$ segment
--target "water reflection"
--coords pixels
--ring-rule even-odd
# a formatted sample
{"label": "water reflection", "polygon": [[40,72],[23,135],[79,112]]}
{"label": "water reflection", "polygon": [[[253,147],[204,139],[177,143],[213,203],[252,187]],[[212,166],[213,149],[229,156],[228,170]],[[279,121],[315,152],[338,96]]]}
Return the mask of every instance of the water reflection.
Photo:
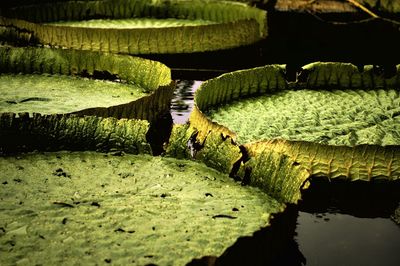
{"label": "water reflection", "polygon": [[285,212],[276,216],[269,227],[254,233],[252,237],[242,237],[219,258],[211,258],[207,257],[202,260],[195,261],[190,265],[292,265],[296,266],[305,265],[312,266],[316,265],[333,266],[341,265],[392,266],[400,265],[400,227],[391,220],[390,216],[394,211],[400,199],[400,182],[377,183],[334,181],[329,182],[312,180],[311,187],[303,193],[304,200],[298,205],[289,205]]}
{"label": "water reflection", "polygon": [[199,88],[203,81],[191,80],[176,80],[176,90],[175,90],[171,105],[171,113],[173,120],[174,124],[184,124],[188,121],[190,113],[193,107],[194,95],[195,91]]}
{"label": "water reflection", "polygon": [[324,265],[328,266],[345,265],[381,266],[379,265],[394,266],[400,265],[400,255],[398,251],[400,246],[400,229],[394,222],[387,218],[359,218],[351,215],[338,213],[312,213],[300,212],[298,218],[297,235],[296,240],[302,253],[307,259],[307,265]]}
{"label": "water reflection", "polygon": [[400,200],[400,182],[380,183],[334,181],[330,182],[314,180],[309,190],[303,193],[304,200],[299,205],[299,215],[297,221],[296,234],[295,239],[299,246],[300,251],[307,259],[306,265],[377,265],[400,265],[400,255],[398,251],[400,246],[400,227],[393,222],[390,218]]}

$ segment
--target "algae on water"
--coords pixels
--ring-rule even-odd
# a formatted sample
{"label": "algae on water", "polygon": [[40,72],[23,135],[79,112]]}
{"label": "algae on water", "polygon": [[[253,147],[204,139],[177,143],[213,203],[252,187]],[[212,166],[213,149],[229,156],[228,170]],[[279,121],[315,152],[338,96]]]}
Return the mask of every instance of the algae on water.
{"label": "algae on water", "polygon": [[137,156],[117,153],[111,154],[88,152],[59,152],[55,153],[43,153],[21,154],[15,157],[0,157],[0,206],[1,248],[0,264],[51,264],[56,265],[66,261],[71,264],[99,264],[109,262],[121,265],[131,264],[184,265],[193,259],[208,255],[218,256],[241,236],[249,236],[261,228],[269,224],[270,214],[282,211],[284,206],[256,188],[240,186],[227,176],[196,162],[143,155]]}
{"label": "algae on water", "polygon": [[390,145],[400,145],[400,94],[398,90],[380,90],[334,90],[330,91],[314,90],[282,91],[269,95],[235,102],[210,111],[209,116],[216,122],[222,124],[237,133],[239,142],[243,143],[267,139],[282,139],[298,141],[307,141],[323,144],[352,146],[361,144]]}
{"label": "algae on water", "polygon": [[84,109],[98,107],[108,107],[128,103],[136,100],[147,95],[140,86],[109,81],[59,75],[17,74],[0,74],[0,112],[11,112],[18,113],[23,112],[47,114],[64,113],[74,112]]}

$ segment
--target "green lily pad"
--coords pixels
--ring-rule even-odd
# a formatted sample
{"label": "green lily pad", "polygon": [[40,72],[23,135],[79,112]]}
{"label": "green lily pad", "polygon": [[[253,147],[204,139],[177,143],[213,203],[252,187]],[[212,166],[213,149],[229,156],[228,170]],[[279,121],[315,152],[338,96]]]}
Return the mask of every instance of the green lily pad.
{"label": "green lily pad", "polygon": [[129,103],[147,95],[140,87],[128,84],[123,84],[116,82],[60,75],[16,74],[0,74],[0,112],[11,112],[18,113],[23,112],[47,114],[58,114],[74,112],[89,108],[100,107],[107,107]]}
{"label": "green lily pad", "polygon": [[[26,47],[22,48],[0,46],[0,118],[0,152],[11,152],[36,149],[43,150],[56,150],[60,149],[77,150],[98,150],[103,151],[120,150],[132,153],[151,153],[149,140],[150,125],[169,110],[170,100],[173,93],[173,86],[170,69],[161,63],[136,57],[85,51]],[[98,80],[98,76],[110,80]]]}
{"label": "green lily pad", "polygon": [[151,153],[151,147],[147,140],[150,124],[147,120],[106,118],[95,116],[89,116],[79,117],[76,115],[48,115],[34,114],[30,117],[28,113],[20,113],[18,118],[15,113],[0,113],[0,153],[17,152],[21,150],[73,150],[120,151],[136,154],[145,153]]}
{"label": "green lily pad", "polygon": [[[244,183],[256,186],[285,202],[296,203],[301,197],[301,189],[307,189],[310,176],[369,181],[379,179],[394,181],[400,177],[399,147],[400,143],[399,127],[400,97],[398,89],[400,85],[400,66],[389,72],[372,66],[357,67],[351,64],[317,62],[302,67],[296,82],[288,82],[284,76],[285,67],[281,65],[271,65],[228,73],[207,81],[196,92],[194,109],[190,118],[190,126],[197,131],[197,139],[203,144],[200,149],[212,149],[213,141],[207,141],[213,132],[221,135],[223,139],[232,138],[232,145],[240,148],[242,158],[231,165],[227,172],[232,176],[239,176]],[[220,149],[214,147],[215,153]]]}
{"label": "green lily pad", "polygon": [[112,28],[116,29],[137,28],[163,28],[183,26],[191,26],[204,25],[215,24],[216,22],[204,20],[175,19],[175,18],[158,19],[154,18],[132,18],[130,19],[95,19],[79,21],[63,21],[48,23],[45,25],[67,26],[74,27],[97,28]]}
{"label": "green lily pad", "polygon": [[284,66],[269,66],[235,72],[224,75],[206,83],[196,94],[196,102],[201,110],[212,120],[229,128],[236,135],[238,143],[245,143],[262,140],[281,139],[292,141],[305,141],[313,143],[332,145],[352,146],[364,144],[387,146],[400,144],[399,126],[400,113],[399,74],[399,66],[393,76],[386,77],[372,66],[365,66],[361,71],[351,64],[335,63],[322,63],[318,62],[304,66],[298,80],[294,83],[288,83],[283,76]]}
{"label": "green lily pad", "polygon": [[11,27],[30,32],[35,40],[40,44],[82,50],[90,50],[117,53],[140,54],[167,53],[187,53],[209,51],[232,48],[252,44],[266,37],[267,33],[266,11],[241,3],[214,0],[188,1],[177,0],[167,1],[130,0],[126,1],[116,0],[107,0],[103,1],[69,1],[18,6],[6,8],[0,19],[0,25]]}
{"label": "green lily pad", "polygon": [[46,114],[62,114],[75,113],[81,115],[96,115],[105,117],[145,119],[151,121],[168,110],[173,91],[170,69],[158,62],[135,57],[110,54],[104,54],[96,52],[26,47],[20,48],[5,46],[0,46],[0,92],[0,112],[22,112]]}
{"label": "green lily pad", "polygon": [[278,202],[256,188],[240,186],[227,176],[196,162],[159,157],[109,154],[85,152],[74,153],[64,152],[44,153],[22,154],[15,157],[0,157],[0,198],[2,235],[0,239],[2,254],[0,260],[1,264],[27,263],[32,264],[59,264],[67,260],[71,263],[100,264],[107,262],[123,265],[133,263],[139,264],[182,265],[205,255],[219,256],[241,236],[250,236],[259,229],[269,225],[271,214],[283,211],[284,205]]}
{"label": "green lily pad", "polygon": [[154,91],[161,86],[168,86],[171,82],[171,70],[161,63],[136,57],[95,52],[58,49],[54,49],[27,47],[21,48],[6,46],[0,46],[0,73],[10,73],[41,74],[45,73],[50,74],[58,74],[71,76],[84,76],[95,77],[96,73],[103,74],[108,78],[118,79],[129,84],[133,84],[141,87],[143,91],[148,92]]}
{"label": "green lily pad", "polygon": [[237,133],[237,139],[241,144],[266,139],[281,139],[297,141],[305,141],[323,144],[353,146],[363,144],[379,145],[383,146],[392,145],[400,145],[400,90],[393,90],[326,90],[307,90],[283,91],[268,95],[235,102],[209,111],[208,116],[214,121],[224,125]]}
{"label": "green lily pad", "polygon": [[365,144],[385,146],[400,144],[399,125],[400,114],[399,73],[400,68],[398,65],[396,72],[386,77],[383,73],[371,66],[366,66],[361,70],[350,64],[336,63],[322,63],[318,62],[304,66],[296,82],[289,83],[284,78],[284,66],[273,65],[229,73],[203,83],[201,87],[196,93],[196,105],[191,117],[191,124],[206,133],[210,127],[223,128],[218,131],[226,132],[242,144],[255,141],[277,139],[293,141],[303,141],[320,144],[350,146]]}
{"label": "green lily pad", "polygon": [[31,34],[28,32],[21,31],[17,29],[10,27],[0,26],[0,45],[8,44],[18,46],[27,46],[30,44],[31,40]]}

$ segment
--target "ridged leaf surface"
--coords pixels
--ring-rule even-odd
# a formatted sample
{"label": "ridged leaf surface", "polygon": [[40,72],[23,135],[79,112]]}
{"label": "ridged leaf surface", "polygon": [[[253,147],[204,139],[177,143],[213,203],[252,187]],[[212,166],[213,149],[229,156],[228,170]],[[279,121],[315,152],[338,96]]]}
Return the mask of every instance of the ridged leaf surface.
{"label": "ridged leaf surface", "polygon": [[0,153],[3,151],[7,153],[22,150],[94,150],[106,151],[115,150],[136,154],[143,153],[151,153],[150,143],[147,143],[146,136],[149,130],[149,122],[145,120],[107,118],[92,116],[78,117],[74,115],[45,115],[35,114],[31,117],[26,113],[20,113],[18,118],[14,113],[0,113]]}
{"label": "ridged leaf surface", "polygon": [[[285,65],[271,65],[228,73],[207,81],[196,92],[194,109],[190,118],[190,126],[198,131],[197,138],[203,141],[214,131],[221,135],[222,139],[233,138],[232,146],[238,146],[235,141],[243,145],[239,148],[244,156],[237,175],[235,173],[238,162],[231,166],[233,176],[241,176],[244,183],[257,186],[285,202],[296,203],[301,197],[301,189],[307,188],[307,181],[310,176],[318,177],[341,178],[351,181],[360,180],[366,181],[381,180],[394,181],[400,179],[400,134],[400,97],[399,93],[400,79],[400,64],[386,72],[376,66],[366,65],[362,68],[348,63],[316,62],[302,67],[296,82],[290,82],[285,79]],[[219,147],[213,147],[217,155]]]}
{"label": "ridged leaf surface", "polygon": [[98,73],[106,73],[128,83],[138,85],[145,91],[153,91],[161,86],[168,86],[171,82],[171,73],[170,69],[161,63],[136,57],[102,53],[96,52],[59,49],[35,48],[31,47],[19,48],[7,46],[0,46],[0,73],[40,73],[70,75],[87,75],[92,76]]}
{"label": "ridged leaf surface", "polygon": [[217,22],[202,20],[176,19],[174,18],[159,19],[153,18],[132,18],[130,19],[98,19],[78,21],[64,21],[49,23],[46,25],[67,26],[74,27],[97,28],[113,28],[117,29],[142,28],[163,28],[185,26],[207,25],[211,24],[215,24]]}
{"label": "ridged leaf surface", "polygon": [[[71,1],[22,6],[11,8],[0,14],[0,25],[14,27],[21,30],[32,32],[32,36],[41,44],[81,50],[91,50],[115,53],[143,54],[160,53],[184,53],[208,51],[231,48],[251,44],[265,37],[267,33],[266,12],[262,10],[239,3],[224,1],[203,0],[199,1],[185,1],[107,0],[105,1]],[[106,20],[94,22],[97,26],[93,28],[93,22],[81,22],[69,24],[60,23],[56,25],[43,23],[66,21],[85,21],[99,18]],[[167,23],[167,27],[158,27]],[[115,21],[107,21],[108,18]]]}
{"label": "ridged leaf surface", "polygon": [[297,141],[306,141],[323,144],[352,146],[363,144],[380,145],[384,146],[391,145],[400,145],[400,94],[398,90],[335,90],[331,91],[311,90],[283,91],[270,95],[240,101],[215,109],[209,113],[211,119],[226,126],[237,133],[239,143],[244,143],[266,139],[283,139]]}
{"label": "ridged leaf surface", "polygon": [[256,231],[269,224],[272,213],[282,212],[284,206],[258,189],[240,186],[227,176],[194,161],[158,157],[125,155],[121,157],[108,154],[84,152],[78,153],[59,152],[53,153],[30,154],[0,158],[0,176],[1,190],[0,245],[2,249],[0,264],[62,264],[68,259],[68,264],[103,264],[107,262],[119,265],[135,264],[140,265],[154,264],[161,265],[184,265],[193,259],[208,255],[219,256],[241,236],[250,236]]}
{"label": "ridged leaf surface", "polygon": [[0,112],[11,112],[18,113],[23,112],[47,114],[57,114],[74,112],[89,108],[100,107],[108,107],[128,103],[136,100],[147,95],[140,87],[130,84],[124,84],[116,82],[58,75],[18,74],[2,74],[0,77]]}
{"label": "ridged leaf surface", "polygon": [[26,47],[27,48],[19,48],[7,46],[0,46],[0,90],[2,94],[0,98],[0,112],[35,112],[44,114],[77,113],[81,115],[95,115],[105,117],[145,119],[151,121],[169,108],[169,104],[173,91],[170,69],[161,63],[136,57],[85,51]]}

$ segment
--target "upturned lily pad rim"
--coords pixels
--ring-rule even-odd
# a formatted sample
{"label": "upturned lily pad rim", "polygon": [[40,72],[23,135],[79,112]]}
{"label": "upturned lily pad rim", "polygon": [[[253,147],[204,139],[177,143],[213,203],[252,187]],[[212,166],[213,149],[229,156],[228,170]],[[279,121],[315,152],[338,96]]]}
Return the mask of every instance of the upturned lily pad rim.
{"label": "upturned lily pad rim", "polygon": [[[382,74],[376,71],[374,65],[366,65],[360,68],[350,63],[328,62],[314,62],[303,66],[296,82],[287,81],[285,74],[286,65],[282,64],[268,65],[247,69],[239,70],[223,74],[217,77],[203,82],[195,93],[193,110],[190,115],[189,123],[196,128],[198,125],[200,130],[202,125],[229,136],[236,140],[237,136],[235,132],[223,125],[210,119],[205,113],[210,108],[225,104],[242,99],[261,96],[273,93],[278,91],[306,89],[328,90],[335,89],[354,89],[366,87],[370,90],[377,88],[389,88],[398,89],[400,86],[400,63],[396,67],[396,73],[390,77],[386,78]],[[338,68],[337,75],[331,75],[332,68]],[[340,79],[345,75],[349,75],[350,78],[346,78]],[[253,142],[268,141],[270,140],[258,140]],[[201,130],[207,132],[211,130]]]}
{"label": "upturned lily pad rim", "polygon": [[[267,36],[266,23],[266,11],[240,3],[224,1],[207,0],[201,1],[180,1],[176,0],[170,1],[125,1],[111,0],[102,2],[60,2],[53,5],[46,4],[37,6],[17,7],[9,9],[0,19],[0,25],[11,26],[31,32],[36,40],[41,44],[85,50],[94,50],[117,53],[140,54],[169,53],[185,53],[209,51],[232,48],[254,43]],[[212,25],[174,27],[162,29],[123,29],[77,28],[60,26],[44,25],[35,22],[46,22],[62,20],[76,20],[89,19],[93,17],[117,18],[132,17],[168,17],[211,20],[217,23]],[[34,9],[40,7],[38,11]]]}
{"label": "upturned lily pad rim", "polygon": [[[296,82],[287,81],[285,74],[286,65],[282,64],[268,65],[247,69],[239,70],[223,74],[217,77],[203,82],[199,88],[195,93],[194,100],[194,106],[190,116],[189,123],[195,128],[199,129],[199,134],[203,137],[212,130],[231,137],[236,141],[237,135],[234,131],[223,125],[210,119],[205,113],[210,108],[225,104],[242,99],[266,95],[279,91],[289,90],[310,89],[326,90],[337,89],[353,89],[367,87],[369,90],[377,88],[391,88],[398,89],[400,86],[400,63],[396,67],[396,73],[390,77],[385,78],[382,73],[376,72],[374,65],[366,65],[361,68],[350,63],[328,62],[314,62],[303,66]],[[331,75],[332,68],[338,68],[337,75]],[[263,140],[251,141],[257,143],[270,140]],[[350,78],[346,78],[340,79],[345,75],[349,75]],[[324,145],[325,146],[339,146],[337,145]],[[282,140],[286,142],[292,142],[289,140]],[[239,143],[246,145],[251,143]],[[308,142],[306,141],[296,141],[299,142]]]}
{"label": "upturned lily pad rim", "polygon": [[[357,180],[370,181],[376,179],[391,181],[400,179],[400,151],[399,146],[378,146],[374,145],[340,146],[318,144],[313,142],[274,139],[257,141],[240,145],[243,157],[237,172],[244,182],[260,187],[275,197],[289,203],[297,203],[301,198],[301,190],[307,188],[308,181],[311,176],[321,176],[331,178],[344,178],[350,181]],[[322,62],[314,62],[303,67],[303,77],[295,82],[288,82],[284,76],[285,65],[272,65],[227,73],[203,83],[195,95],[195,104],[189,120],[190,128],[196,132],[197,141],[205,146],[214,145],[206,142],[211,134],[220,135],[222,139],[232,138],[232,145],[239,147],[236,141],[236,133],[223,125],[214,122],[202,112],[212,107],[245,97],[262,95],[268,93],[294,88],[304,88],[319,89],[339,87],[344,88],[351,88],[365,86],[372,88],[394,88],[400,85],[400,65],[396,66],[397,72],[393,77],[385,78],[374,70],[373,66],[365,66],[362,72],[356,66],[346,63]],[[332,75],[331,70],[338,67],[336,74]],[[352,78],[338,78],[349,74]]]}
{"label": "upturned lily pad rim", "polygon": [[38,73],[59,74],[69,76],[76,76],[87,75],[92,76],[97,72],[101,73],[104,72],[115,76],[128,83],[132,83],[141,88],[146,95],[131,102],[114,106],[99,108],[96,107],[73,111],[70,113],[81,115],[99,115],[104,117],[127,118],[134,118],[145,119],[151,121],[161,113],[166,111],[169,107],[169,101],[172,96],[174,84],[171,78],[171,69],[159,62],[132,56],[111,54],[96,52],[59,49],[46,48],[24,47],[0,46],[0,55],[1,61],[0,68],[0,72],[7,73],[28,73],[26,74]]}
{"label": "upturned lily pad rim", "polygon": [[146,92],[153,91],[162,86],[170,85],[172,81],[171,76],[171,69],[159,62],[138,57],[121,55],[91,51],[81,51],[66,49],[59,49],[39,47],[16,47],[4,45],[0,45],[0,50],[2,59],[0,67],[2,73],[37,73],[41,74],[45,73],[52,74],[73,75],[80,76],[84,74],[91,76],[96,72],[107,72],[128,83],[133,83],[138,85]]}

